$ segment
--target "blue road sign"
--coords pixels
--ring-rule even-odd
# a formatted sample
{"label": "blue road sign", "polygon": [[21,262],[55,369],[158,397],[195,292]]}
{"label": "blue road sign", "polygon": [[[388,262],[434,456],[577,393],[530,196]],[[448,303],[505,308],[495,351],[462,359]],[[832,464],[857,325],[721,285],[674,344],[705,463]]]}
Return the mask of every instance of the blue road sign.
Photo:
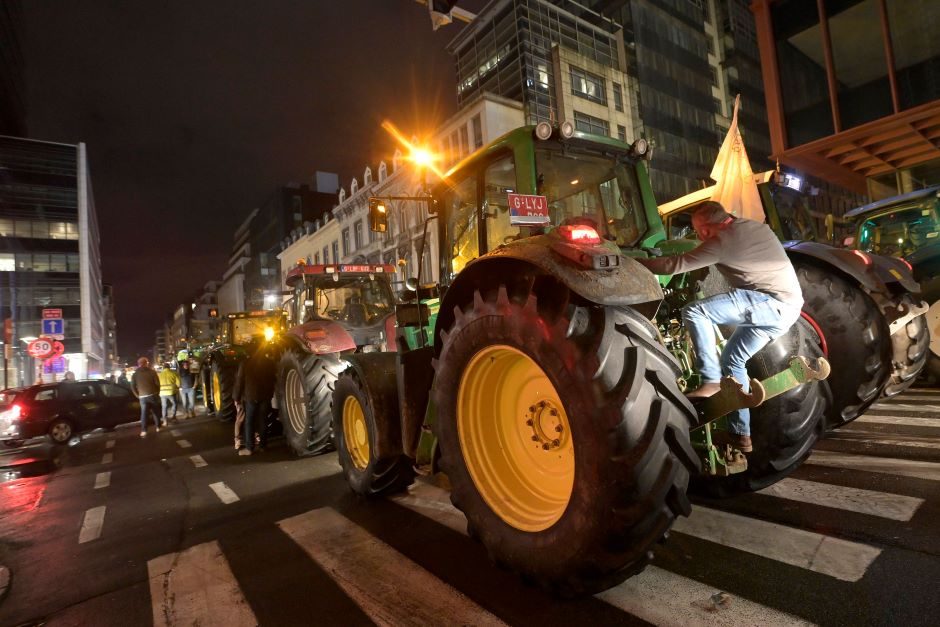
{"label": "blue road sign", "polygon": [[42,319],[42,335],[53,336],[59,336],[64,335],[64,320],[60,318],[54,319]]}

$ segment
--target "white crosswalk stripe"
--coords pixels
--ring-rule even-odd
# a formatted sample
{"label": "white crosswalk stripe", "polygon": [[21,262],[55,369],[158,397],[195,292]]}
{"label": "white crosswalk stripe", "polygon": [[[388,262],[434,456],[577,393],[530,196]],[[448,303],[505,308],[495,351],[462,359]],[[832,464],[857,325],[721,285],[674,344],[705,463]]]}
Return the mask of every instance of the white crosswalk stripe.
{"label": "white crosswalk stripe", "polygon": [[870,414],[859,417],[841,429],[842,431],[853,430],[853,425],[862,424],[877,424],[919,427],[936,428],[940,428],[940,417],[908,417],[884,415],[872,415]]}
{"label": "white crosswalk stripe", "polygon": [[940,463],[894,458],[847,454],[829,451],[814,450],[805,464],[823,466],[901,476],[936,481],[940,481]]}
{"label": "white crosswalk stripe", "polygon": [[223,504],[230,504],[240,500],[236,493],[227,485],[223,482],[218,482],[209,484],[209,488],[213,491]]}
{"label": "white crosswalk stripe", "polygon": [[445,623],[467,625],[500,625],[504,623],[453,588],[332,509],[321,508],[278,522],[279,527],[328,573],[352,600],[378,625],[424,625]]}
{"label": "white crosswalk stripe", "polygon": [[239,586],[217,542],[207,542],[178,553],[171,553],[151,560],[147,563],[154,625],[158,627],[189,625],[228,627],[254,627],[258,623]]}
{"label": "white crosswalk stripe", "polygon": [[869,409],[884,411],[900,411],[940,413],[940,405],[903,403],[892,403],[882,401],[871,405]]}
{"label": "white crosswalk stripe", "polygon": [[829,434],[828,439],[835,441],[852,442],[892,446],[934,449],[940,449],[940,441],[936,438],[905,435],[898,435],[859,430],[839,431]]}
{"label": "white crosswalk stripe", "polygon": [[94,489],[100,489],[108,487],[110,484],[111,478],[111,474],[110,470],[105,472],[97,473],[94,486]]}
{"label": "white crosswalk stripe", "polygon": [[790,478],[786,478],[759,492],[761,494],[812,504],[902,521],[909,521],[920,506],[924,503],[924,499],[875,491],[833,485],[829,484]]}
{"label": "white crosswalk stripe", "polygon": [[99,506],[87,510],[84,515],[78,542],[81,544],[95,540],[100,537],[102,530],[106,512],[106,506]]}

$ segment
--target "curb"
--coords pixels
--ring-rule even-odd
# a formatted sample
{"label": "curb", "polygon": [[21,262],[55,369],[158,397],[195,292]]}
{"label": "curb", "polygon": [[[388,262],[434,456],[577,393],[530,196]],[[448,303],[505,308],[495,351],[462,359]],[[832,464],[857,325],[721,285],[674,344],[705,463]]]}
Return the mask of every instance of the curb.
{"label": "curb", "polygon": [[0,565],[0,603],[6,597],[10,589],[12,581],[12,573],[8,567]]}

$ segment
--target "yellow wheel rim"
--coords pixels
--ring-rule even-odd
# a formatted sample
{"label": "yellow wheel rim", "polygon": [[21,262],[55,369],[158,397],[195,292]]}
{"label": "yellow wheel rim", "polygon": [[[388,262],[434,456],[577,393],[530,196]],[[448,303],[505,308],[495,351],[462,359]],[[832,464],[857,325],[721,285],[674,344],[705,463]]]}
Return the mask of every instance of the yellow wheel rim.
{"label": "yellow wheel rim", "polygon": [[212,372],[212,393],[216,413],[222,411],[222,399],[220,381],[219,376],[217,372]]}
{"label": "yellow wheel rim", "polygon": [[573,490],[575,466],[574,451],[569,422],[556,389],[542,369],[527,355],[509,345],[493,345],[480,351],[472,358],[462,374],[458,391],[457,425],[461,451],[474,484],[487,504],[504,522],[522,531],[537,532],[547,529],[559,520],[567,507]]}
{"label": "yellow wheel rim", "polygon": [[345,399],[343,406],[343,429],[345,446],[354,466],[359,470],[364,470],[368,465],[370,458],[369,434],[362,406],[355,397],[350,396]]}

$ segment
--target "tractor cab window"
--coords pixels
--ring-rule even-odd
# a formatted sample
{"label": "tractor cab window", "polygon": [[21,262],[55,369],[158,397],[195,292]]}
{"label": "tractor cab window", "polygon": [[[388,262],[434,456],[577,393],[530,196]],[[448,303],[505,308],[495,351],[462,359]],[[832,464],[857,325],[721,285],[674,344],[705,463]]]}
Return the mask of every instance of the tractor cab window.
{"label": "tractor cab window", "polygon": [[780,187],[773,193],[773,199],[783,232],[783,239],[788,240],[816,240],[816,235],[812,215],[806,205],[805,199],[803,195],[787,188]]}
{"label": "tractor cab window", "polygon": [[484,172],[483,213],[485,217],[487,246],[487,251],[492,250],[519,237],[520,233],[520,227],[510,223],[510,216],[508,194],[513,192],[516,187],[514,159],[509,155],[490,164]]}
{"label": "tractor cab window", "polygon": [[231,343],[238,345],[244,345],[249,343],[254,338],[265,338],[265,329],[269,328],[279,331],[280,323],[279,317],[269,316],[267,317],[249,317],[232,319],[232,334]]}
{"label": "tractor cab window", "polygon": [[673,214],[669,219],[669,240],[685,239],[698,240],[697,235],[692,225],[692,211]]}
{"label": "tractor cab window", "polygon": [[597,155],[580,154],[545,147],[536,150],[536,160],[538,188],[537,193],[547,197],[552,227],[574,219],[586,219],[594,223],[599,232],[616,242],[621,248],[636,244],[647,230],[644,208],[634,168],[629,164],[621,163],[611,158]]}
{"label": "tractor cab window", "polygon": [[897,210],[865,221],[861,225],[858,236],[859,248],[864,251],[882,255],[905,256],[926,245],[940,241],[940,224],[937,223],[935,210],[921,207]]}
{"label": "tractor cab window", "polygon": [[447,240],[450,246],[451,271],[454,275],[462,271],[466,264],[479,256],[479,241],[477,203],[477,179],[475,174],[471,174],[446,191],[443,197],[443,205],[444,213],[447,217]]}
{"label": "tractor cab window", "polygon": [[370,326],[378,323],[395,310],[391,292],[387,283],[364,276],[344,277],[340,276],[339,280],[317,285],[312,289],[315,306],[307,311],[315,318],[342,322],[353,327],[361,327]]}
{"label": "tractor cab window", "polygon": [[281,308],[287,313],[286,320],[289,326],[294,326],[298,320],[298,299],[295,294],[282,303]]}

